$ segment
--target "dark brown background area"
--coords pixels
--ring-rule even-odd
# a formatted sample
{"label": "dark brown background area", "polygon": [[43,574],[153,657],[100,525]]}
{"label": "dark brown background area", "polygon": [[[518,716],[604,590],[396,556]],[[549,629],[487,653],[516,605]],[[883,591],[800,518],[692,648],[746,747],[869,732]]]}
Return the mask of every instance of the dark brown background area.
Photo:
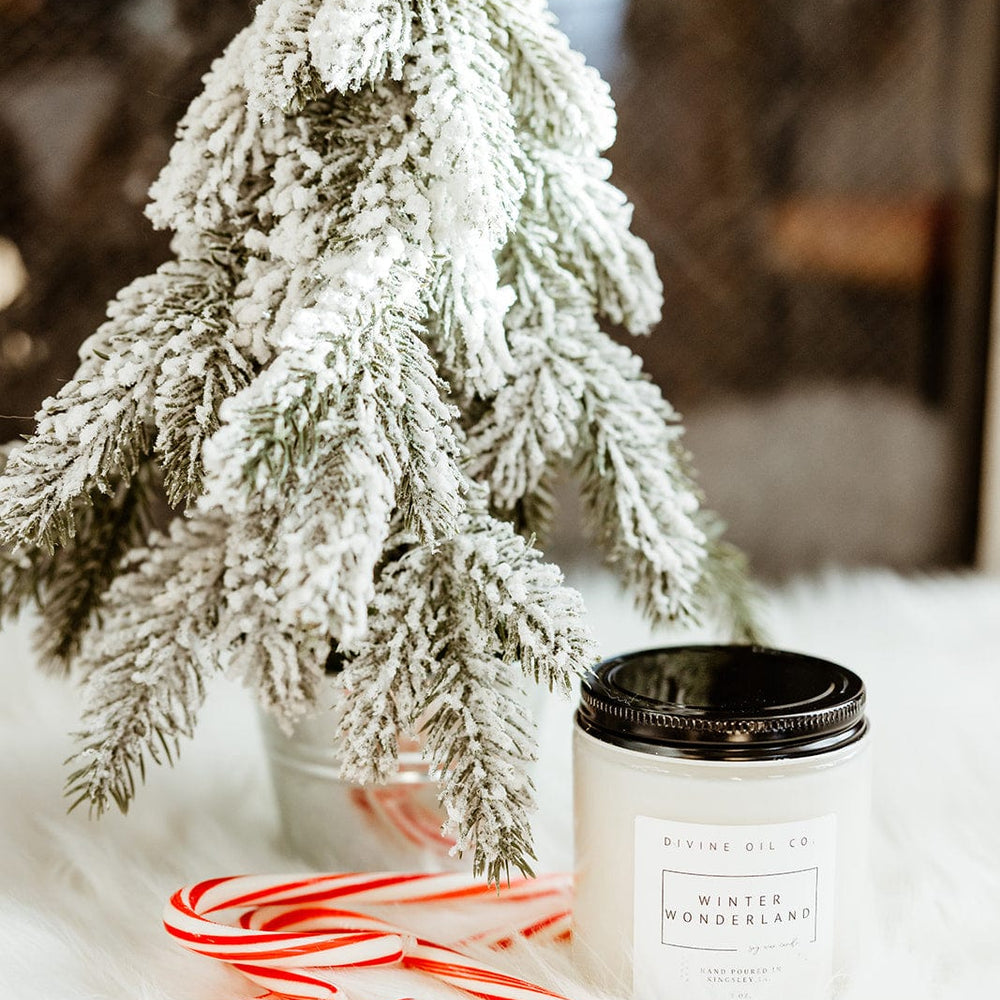
{"label": "dark brown background area", "polygon": [[[688,438],[707,493],[762,570],[778,573],[831,561],[921,566],[968,562],[974,541],[985,349],[996,196],[998,11],[990,0],[553,0],[568,35],[609,78],[619,107],[619,139],[612,153],[616,181],[636,204],[635,227],[655,251],[666,295],[664,323],[651,339],[630,342],[687,421]],[[0,270],[15,275],[18,254],[28,277],[21,294],[0,313],[0,439],[30,432],[34,409],[73,371],[77,345],[101,322],[106,301],[134,276],[152,270],[168,253],[168,237],[154,233],[142,215],[146,189],[167,155],[175,125],[213,57],[251,15],[251,0],[0,0]],[[560,544],[573,550],[577,537],[569,531]]]}
{"label": "dark brown background area", "polygon": [[106,301],[134,277],[151,271],[169,255],[169,234],[155,233],[142,214],[148,187],[167,157],[177,120],[200,88],[200,78],[231,36],[249,19],[253,4],[245,0],[146,0],[0,0],[0,234],[17,246],[29,279],[22,294],[0,317],[0,438],[30,432],[38,404],[75,370],[77,345],[102,322]]}
{"label": "dark brown background area", "polygon": [[653,247],[665,288],[664,321],[649,345],[639,345],[649,370],[686,417],[689,441],[709,499],[731,522],[733,536],[752,552],[758,568],[776,572],[834,561],[911,567],[968,563],[974,548],[996,204],[998,9],[990,0],[629,0],[553,0],[569,33],[610,78],[620,115],[614,177],[636,203],[635,226]]}

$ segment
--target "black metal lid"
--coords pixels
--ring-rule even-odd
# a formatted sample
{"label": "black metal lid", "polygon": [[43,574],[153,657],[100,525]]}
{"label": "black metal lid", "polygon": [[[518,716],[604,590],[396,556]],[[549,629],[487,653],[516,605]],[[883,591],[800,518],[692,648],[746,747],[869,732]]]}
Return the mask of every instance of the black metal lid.
{"label": "black metal lid", "polygon": [[864,683],[855,673],[830,661],[759,646],[671,646],[626,654],[600,662],[582,681],[577,723],[587,733],[604,742],[652,754],[712,760],[771,760],[829,752],[860,739],[867,730]]}

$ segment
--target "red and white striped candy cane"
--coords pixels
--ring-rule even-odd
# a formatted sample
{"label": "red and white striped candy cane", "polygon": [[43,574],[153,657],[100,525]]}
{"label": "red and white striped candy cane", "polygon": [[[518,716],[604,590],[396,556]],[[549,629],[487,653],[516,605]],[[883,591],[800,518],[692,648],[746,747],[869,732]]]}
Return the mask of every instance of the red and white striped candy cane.
{"label": "red and white striped candy cane", "polygon": [[[466,875],[385,872],[287,876],[237,876],[210,880],[177,890],[169,900],[164,915],[165,928],[183,948],[226,962],[273,993],[298,1000],[347,999],[336,983],[336,969],[395,965],[417,970],[487,1000],[567,1000],[543,988],[509,976],[446,945],[428,941],[385,921],[344,907],[402,904],[440,905],[491,899],[498,903],[549,900],[544,915],[468,937],[456,945],[477,943],[505,948],[518,936],[558,939],[568,936],[570,877],[563,875],[513,880],[499,896],[494,888]],[[229,910],[228,922],[210,917]]]}

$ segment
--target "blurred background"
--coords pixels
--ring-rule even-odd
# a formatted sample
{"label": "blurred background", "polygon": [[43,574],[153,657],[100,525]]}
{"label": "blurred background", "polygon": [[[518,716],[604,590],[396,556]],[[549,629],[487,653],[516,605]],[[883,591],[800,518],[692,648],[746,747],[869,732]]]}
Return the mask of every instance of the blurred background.
{"label": "blurred background", "polygon": [[[905,569],[971,565],[979,538],[987,351],[996,226],[1000,11],[994,0],[553,0],[562,28],[609,80],[619,109],[619,139],[611,152],[615,181],[636,204],[634,229],[652,245],[665,286],[664,321],[651,338],[629,341],[687,423],[687,440],[706,494],[763,576],[776,577],[826,564],[876,564]],[[168,240],[142,218],[146,190],[167,156],[173,130],[211,59],[251,16],[252,0],[0,0],[0,440],[28,433],[38,404],[74,371],[76,347],[101,322],[106,301],[123,285],[168,257]],[[567,552],[578,544],[570,527],[555,540]]]}

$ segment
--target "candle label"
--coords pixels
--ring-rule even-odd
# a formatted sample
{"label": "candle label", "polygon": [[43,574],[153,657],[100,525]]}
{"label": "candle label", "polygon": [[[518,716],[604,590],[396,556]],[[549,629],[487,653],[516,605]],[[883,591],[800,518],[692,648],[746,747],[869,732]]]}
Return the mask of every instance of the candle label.
{"label": "candle label", "polygon": [[635,821],[634,907],[634,991],[636,1000],[660,1000],[677,995],[689,1000],[783,1000],[820,995],[832,975],[836,817],[829,815],[790,823],[755,825],[703,825],[638,816]]}

